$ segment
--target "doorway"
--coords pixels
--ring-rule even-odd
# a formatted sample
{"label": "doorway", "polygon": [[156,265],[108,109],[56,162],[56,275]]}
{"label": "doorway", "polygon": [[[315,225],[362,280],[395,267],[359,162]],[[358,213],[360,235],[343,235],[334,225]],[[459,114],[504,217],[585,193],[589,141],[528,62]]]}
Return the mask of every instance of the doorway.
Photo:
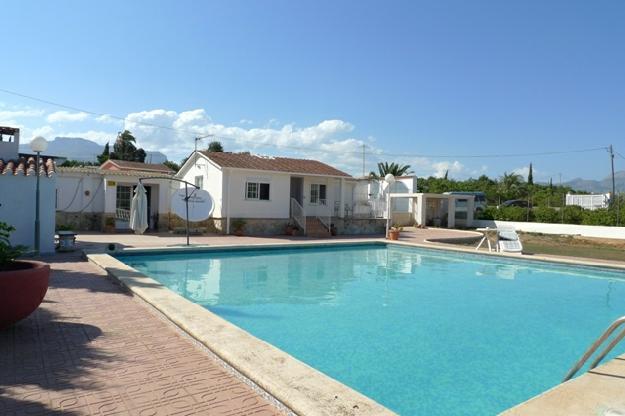
{"label": "doorway", "polygon": [[294,199],[303,207],[303,196],[304,178],[300,177],[290,177],[290,197]]}

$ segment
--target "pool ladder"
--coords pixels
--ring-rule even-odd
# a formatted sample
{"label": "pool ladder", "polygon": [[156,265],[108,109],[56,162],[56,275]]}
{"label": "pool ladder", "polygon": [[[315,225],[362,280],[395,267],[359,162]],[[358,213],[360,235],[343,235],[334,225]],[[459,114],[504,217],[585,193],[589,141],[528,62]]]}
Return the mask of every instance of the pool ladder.
{"label": "pool ladder", "polygon": [[[563,382],[570,380],[583,367],[586,362],[609,337],[622,326],[625,324],[625,316],[623,316],[614,321],[603,333],[590,347],[579,360],[571,369],[567,374],[563,380]],[[595,368],[605,357],[625,336],[625,328],[623,328],[619,334],[613,338],[611,342],[601,352],[589,366],[590,370]]]}

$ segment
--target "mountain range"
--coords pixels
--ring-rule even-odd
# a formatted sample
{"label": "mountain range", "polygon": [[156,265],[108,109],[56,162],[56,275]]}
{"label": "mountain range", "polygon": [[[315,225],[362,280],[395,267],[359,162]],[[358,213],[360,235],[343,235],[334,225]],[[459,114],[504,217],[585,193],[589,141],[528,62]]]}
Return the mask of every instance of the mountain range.
{"label": "mountain range", "polygon": [[[601,180],[592,180],[577,178],[563,183],[563,185],[568,186],[575,190],[585,191],[595,193],[604,193],[611,192],[612,188],[612,180],[611,175]],[[625,190],[625,171],[615,172],[615,187],[618,193]]]}
{"label": "mountain range", "polygon": [[[48,142],[48,148],[45,153],[51,155],[73,160],[88,162],[95,162],[97,156],[103,152],[104,146],[87,139],[76,137],[57,137]],[[145,163],[164,163],[167,159],[166,155],[157,151],[146,151]],[[25,153],[32,153],[28,144],[21,144],[19,151]]]}

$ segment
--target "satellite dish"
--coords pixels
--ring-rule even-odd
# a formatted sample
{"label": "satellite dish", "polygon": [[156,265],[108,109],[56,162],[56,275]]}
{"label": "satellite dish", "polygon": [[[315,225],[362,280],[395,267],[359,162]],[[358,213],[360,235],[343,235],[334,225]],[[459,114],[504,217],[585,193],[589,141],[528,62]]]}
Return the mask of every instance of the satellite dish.
{"label": "satellite dish", "polygon": [[205,220],[209,217],[213,210],[214,206],[212,198],[208,192],[204,190],[194,189],[188,189],[186,192],[184,187],[175,191],[172,196],[171,205],[171,211],[180,217],[184,219],[186,218],[186,207],[185,198],[188,192],[189,198],[189,205],[188,220],[193,222]]}

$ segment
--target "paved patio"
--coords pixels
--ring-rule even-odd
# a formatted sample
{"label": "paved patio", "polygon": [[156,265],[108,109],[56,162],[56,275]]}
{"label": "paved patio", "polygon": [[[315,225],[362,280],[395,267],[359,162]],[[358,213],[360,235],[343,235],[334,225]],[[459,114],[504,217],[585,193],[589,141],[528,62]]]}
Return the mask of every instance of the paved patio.
{"label": "paved patio", "polygon": [[273,415],[282,413],[258,393],[226,369],[210,355],[153,312],[141,301],[125,292],[105,276],[99,268],[81,259],[77,252],[44,259],[52,264],[53,271],[49,290],[41,307],[32,315],[12,328],[0,332],[0,414],[6,416],[29,415],[214,415]]}

